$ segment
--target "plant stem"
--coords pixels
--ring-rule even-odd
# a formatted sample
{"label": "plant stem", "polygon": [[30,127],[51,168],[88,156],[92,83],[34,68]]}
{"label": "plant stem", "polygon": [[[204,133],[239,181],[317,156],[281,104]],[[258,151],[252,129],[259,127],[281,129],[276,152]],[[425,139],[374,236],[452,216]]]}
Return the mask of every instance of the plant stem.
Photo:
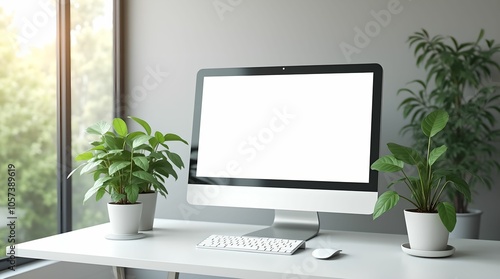
{"label": "plant stem", "polygon": [[399,195],[400,197],[406,200],[412,204],[418,209],[420,208],[419,205],[412,201],[412,200],[405,197],[401,195]]}
{"label": "plant stem", "polygon": [[[446,186],[449,182],[450,181],[446,181],[441,188],[439,192],[437,192],[437,193],[432,200],[431,208],[429,209],[434,209],[437,205],[443,192],[446,187]],[[441,179],[440,178],[437,185],[439,185],[441,181]]]}
{"label": "plant stem", "polygon": [[[414,189],[412,186],[411,182],[409,178],[405,172],[406,171],[402,170],[401,171],[406,179],[404,181],[413,196],[418,196],[418,194]],[[413,204],[418,208],[420,207],[419,205],[408,199],[402,196],[401,197],[409,201]],[[416,199],[416,201],[420,200],[421,199]]]}
{"label": "plant stem", "polygon": [[429,202],[432,202],[427,199],[430,198],[430,194],[432,187],[432,167],[429,162],[431,143],[431,138],[429,134],[428,144],[427,148],[426,161],[425,163],[427,167],[427,179],[426,184],[428,188],[426,190],[425,188],[423,184],[422,187],[422,192],[425,189],[424,198],[425,204],[425,206],[430,212],[430,208],[427,207],[431,205]]}

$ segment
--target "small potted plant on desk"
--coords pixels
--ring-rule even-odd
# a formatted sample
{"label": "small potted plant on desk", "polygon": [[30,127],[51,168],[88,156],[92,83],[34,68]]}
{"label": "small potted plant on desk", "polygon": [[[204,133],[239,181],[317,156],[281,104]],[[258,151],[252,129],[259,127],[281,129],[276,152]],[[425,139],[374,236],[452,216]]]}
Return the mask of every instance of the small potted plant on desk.
{"label": "small potted plant on desk", "polygon": [[[460,43],[453,37],[431,36],[423,29],[409,37],[409,45],[414,48],[414,53],[417,60],[417,66],[423,66],[427,73],[425,80],[414,80],[409,87],[400,89],[397,93],[402,93],[407,95],[399,107],[403,109],[403,116],[410,119],[410,123],[402,128],[403,133],[409,132],[415,141],[415,145],[419,148],[426,145],[426,139],[420,132],[420,122],[426,114],[437,109],[443,109],[449,113],[450,121],[444,131],[433,140],[437,143],[445,144],[449,147],[446,158],[440,163],[454,166],[462,170],[462,177],[474,190],[479,185],[484,185],[490,188],[493,183],[492,174],[500,169],[497,159],[498,155],[494,143],[500,141],[500,131],[495,123],[500,111],[498,105],[500,94],[499,86],[490,81],[491,74],[500,69],[499,63],[495,61],[495,57],[500,51],[500,45],[495,44],[493,40],[483,40],[485,30],[481,30],[479,36],[475,41]],[[457,227],[450,236],[464,238],[479,238],[480,209],[470,209],[468,205],[470,200],[453,187],[449,187],[447,191],[448,199],[453,202],[458,213]]]}
{"label": "small potted plant on desk", "polygon": [[[390,183],[387,187],[393,187],[398,184],[404,184],[409,189],[410,198],[393,190],[388,190],[379,197],[374,208],[373,219],[377,218],[395,206],[401,197],[411,203],[415,208],[404,211],[409,241],[409,245],[401,247],[418,251],[446,251],[449,234],[454,228],[456,223],[456,212],[452,203],[441,200],[443,193],[447,187],[452,187],[461,193],[470,200],[470,191],[466,181],[462,179],[459,172],[455,169],[446,169],[435,163],[443,157],[448,148],[444,145],[436,147],[432,146],[432,138],[444,128],[448,121],[448,114],[442,110],[437,110],[426,116],[422,122],[421,127],[423,133],[427,138],[427,145],[424,154],[412,148],[388,142],[388,148],[392,154],[381,157],[371,165],[372,169],[381,172],[400,172],[402,177]],[[413,166],[418,174],[412,177],[405,168],[405,164]]]}
{"label": "small potted plant on desk", "polygon": [[[165,199],[169,193],[164,185],[169,177],[173,177],[177,181],[178,175],[174,168],[181,169],[185,167],[182,158],[176,153],[171,151],[166,142],[178,141],[188,145],[188,142],[177,135],[172,133],[163,134],[160,132],[156,131],[153,138],[150,139],[147,146],[141,152],[147,160],[147,172],[151,174],[155,180],[148,180],[141,184],[138,200],[143,203],[143,210],[139,228],[140,231],[152,230],[153,228],[157,197],[159,192]],[[134,117],[133,119],[143,127],[147,135],[152,135],[152,129],[148,123],[140,119]]]}
{"label": "small potted plant on desk", "polygon": [[[129,117],[144,128],[145,132],[141,131],[129,132],[126,122],[120,118],[115,118],[111,125],[103,121],[97,123],[88,128],[87,133],[99,136],[98,140],[91,143],[91,149],[76,156],[76,161],[85,161],[68,175],[68,178],[81,168],[80,174],[93,174],[94,184],[85,194],[84,202],[95,195],[96,202],[108,194],[112,200],[108,204],[111,233],[105,236],[110,239],[136,239],[144,236],[138,232],[144,203],[139,200],[139,193],[147,189],[157,189],[166,195],[167,191],[163,183],[169,175],[177,177],[171,165],[165,162],[171,161],[179,168],[183,167],[182,161],[178,155],[169,151],[165,141],[180,141],[186,143],[183,139],[176,135],[157,132],[152,136],[150,127],[144,120],[134,117]],[[159,150],[159,145],[164,148]]]}

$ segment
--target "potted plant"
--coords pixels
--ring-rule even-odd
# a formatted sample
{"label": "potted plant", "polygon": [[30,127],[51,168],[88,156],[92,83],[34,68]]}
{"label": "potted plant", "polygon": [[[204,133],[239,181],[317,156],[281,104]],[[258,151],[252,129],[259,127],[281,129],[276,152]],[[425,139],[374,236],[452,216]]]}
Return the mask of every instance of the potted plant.
{"label": "potted plant", "polygon": [[[158,193],[166,198],[168,194],[167,188],[163,185],[169,177],[173,177],[177,181],[178,177],[174,167],[181,169],[185,167],[181,157],[177,153],[172,152],[167,142],[177,141],[188,145],[188,142],[183,139],[179,136],[171,133],[163,134],[157,131],[154,134],[154,139],[150,140],[148,148],[140,151],[147,159],[149,168],[147,171],[161,183],[154,183],[147,181],[141,185],[138,200],[143,203],[143,210],[139,228],[140,231],[152,230],[153,227]],[[152,130],[149,124],[145,121],[135,117],[131,118],[142,126],[147,135],[152,135]]]}
{"label": "potted plant", "polygon": [[[409,87],[400,89],[398,93],[409,94],[399,106],[403,111],[403,116],[410,119],[409,123],[402,128],[402,133],[409,132],[415,141],[415,147],[420,148],[426,144],[426,139],[420,132],[419,124],[426,114],[437,109],[442,109],[448,111],[450,120],[444,131],[434,139],[437,143],[449,146],[446,157],[440,162],[445,165],[454,166],[461,171],[462,178],[474,189],[479,185],[484,185],[489,189],[493,183],[492,176],[494,170],[500,170],[500,166],[496,159],[498,155],[493,143],[500,141],[500,130],[496,128],[496,119],[498,118],[500,93],[499,86],[494,84],[489,81],[493,70],[500,70],[500,64],[494,60],[494,56],[500,52],[500,46],[492,40],[483,39],[485,30],[481,30],[477,40],[471,42],[459,43],[454,37],[432,36],[424,29],[409,36],[409,45],[414,48],[417,66],[422,66],[427,72],[425,80],[418,79],[411,82]],[[458,229],[451,235],[457,237],[478,238],[480,210],[467,208],[469,201],[461,192],[450,186],[447,190],[448,198],[453,201],[459,217],[464,216],[465,220],[473,220],[468,212],[479,219],[472,221],[477,225],[471,229],[471,234],[463,233]],[[457,228],[462,227],[462,222],[459,218]]]}
{"label": "potted plant", "polygon": [[[437,162],[443,158],[447,150],[447,146],[443,145],[435,147],[432,140],[439,132],[445,128],[449,118],[448,113],[442,110],[437,110],[426,116],[421,123],[421,129],[427,140],[427,145],[423,153],[412,148],[389,142],[387,146],[392,154],[381,157],[372,164],[371,169],[381,172],[400,172],[403,176],[387,185],[391,188],[398,184],[403,184],[408,188],[410,195],[401,194],[394,190],[388,190],[379,197],[374,208],[373,219],[377,218],[395,206],[402,197],[416,208],[404,210],[408,236],[411,249],[426,251],[440,251],[446,249],[449,233],[454,229],[456,221],[456,212],[452,203],[442,200],[442,196],[446,188],[453,188],[464,195],[469,200],[470,192],[466,181],[461,178],[459,170],[451,168],[447,169]],[[412,166],[417,175],[411,176],[409,170],[405,170],[405,164]],[[423,218],[424,220],[413,220],[416,218]]]}
{"label": "potted plant", "polygon": [[[113,239],[131,239],[143,237],[138,233],[143,205],[138,199],[140,192],[149,189],[156,189],[165,195],[167,191],[163,183],[169,175],[177,176],[169,161],[179,168],[184,167],[181,158],[175,153],[169,151],[165,141],[185,141],[174,134],[164,134],[157,132],[152,136],[150,127],[144,120],[134,117],[128,117],[144,127],[145,132],[139,131],[129,132],[126,122],[120,118],[115,118],[111,124],[101,121],[86,129],[87,133],[98,136],[97,140],[91,143],[92,148],[76,156],[75,161],[85,161],[70,173],[68,178],[81,168],[80,174],[92,174],[95,184],[85,193],[84,202],[94,195],[97,202],[107,194],[111,199],[108,206],[111,228],[111,233],[107,237]],[[164,147],[160,151],[159,146]]]}

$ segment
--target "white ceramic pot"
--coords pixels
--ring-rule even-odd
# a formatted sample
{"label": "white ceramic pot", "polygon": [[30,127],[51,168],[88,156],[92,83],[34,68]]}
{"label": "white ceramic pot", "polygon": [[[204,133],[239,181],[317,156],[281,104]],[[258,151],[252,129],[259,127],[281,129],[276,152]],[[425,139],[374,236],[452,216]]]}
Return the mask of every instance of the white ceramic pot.
{"label": "white ceramic pot", "polygon": [[142,203],[138,202],[134,204],[120,204],[108,203],[108,211],[110,222],[110,234],[115,236],[126,235],[136,235],[138,234],[140,219],[142,211]]}
{"label": "white ceramic pot", "polygon": [[415,250],[432,251],[441,251],[447,248],[449,233],[443,224],[438,214],[439,213],[422,213],[409,210],[405,210],[404,212],[410,247]]}
{"label": "white ceramic pot", "polygon": [[450,234],[450,238],[458,238],[477,239],[479,238],[480,224],[481,216],[483,211],[476,209],[469,209],[469,213],[457,213],[457,221],[456,225],[454,229]]}
{"label": "white ceramic pot", "polygon": [[142,202],[143,206],[142,213],[139,230],[141,231],[145,231],[152,230],[153,228],[154,219],[158,193],[157,192],[153,192],[151,193],[143,193],[139,194],[138,201]]}

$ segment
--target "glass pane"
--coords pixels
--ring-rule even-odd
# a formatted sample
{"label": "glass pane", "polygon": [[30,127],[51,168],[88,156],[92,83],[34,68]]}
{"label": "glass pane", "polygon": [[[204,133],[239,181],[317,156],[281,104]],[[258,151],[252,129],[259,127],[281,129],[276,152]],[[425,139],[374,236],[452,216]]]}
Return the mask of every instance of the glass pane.
{"label": "glass pane", "polygon": [[56,14],[55,1],[26,0],[22,1],[0,0],[0,150],[0,214],[1,218],[0,233],[0,251],[5,251],[5,246],[47,236],[57,233],[57,197],[56,104]]}
{"label": "glass pane", "polygon": [[[76,0],[71,2],[71,47],[72,111],[72,154],[75,156],[89,149],[89,143],[94,140],[85,133],[85,129],[100,120],[111,121],[113,116],[113,33],[112,0]],[[108,221],[105,196],[99,203],[92,198],[83,205],[83,198],[85,193],[93,184],[92,176],[88,175],[81,176],[76,173],[73,177],[73,229],[90,226]],[[74,166],[77,166],[78,162],[74,162]]]}

